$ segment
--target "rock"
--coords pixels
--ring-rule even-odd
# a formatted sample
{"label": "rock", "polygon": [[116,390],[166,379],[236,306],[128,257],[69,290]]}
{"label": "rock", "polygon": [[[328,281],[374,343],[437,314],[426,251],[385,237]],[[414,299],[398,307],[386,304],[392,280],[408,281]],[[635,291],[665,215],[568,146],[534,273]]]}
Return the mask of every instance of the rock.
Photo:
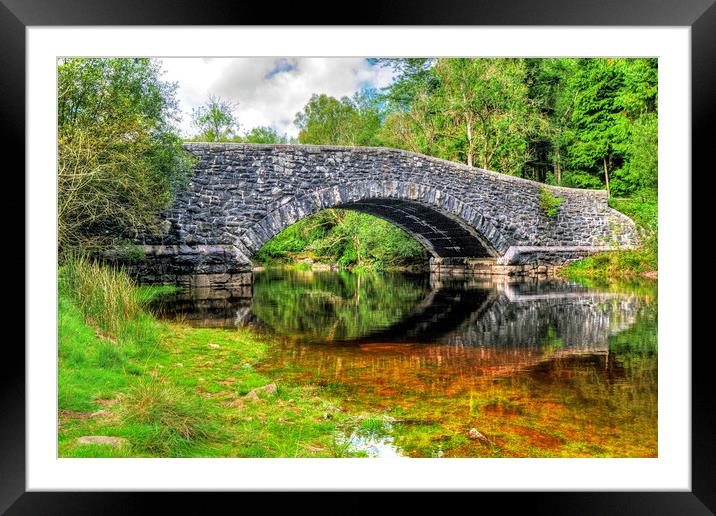
{"label": "rock", "polygon": [[252,390],[243,397],[244,399],[251,400],[258,400],[260,399],[255,389],[253,390]]}
{"label": "rock", "polygon": [[216,344],[209,344],[209,347],[214,349],[219,348],[220,348],[220,345]]}
{"label": "rock", "polygon": [[125,438],[109,436],[83,436],[76,439],[77,444],[86,445],[108,445],[112,446],[116,448],[129,445],[129,441]]}
{"label": "rock", "polygon": [[244,397],[245,399],[256,400],[260,399],[258,395],[260,392],[272,394],[277,391],[277,386],[275,383],[271,383],[264,386],[253,389],[248,393]]}
{"label": "rock", "polygon": [[475,440],[487,441],[487,438],[480,432],[476,429],[475,428],[471,428],[468,434],[468,435],[470,439]]}
{"label": "rock", "polygon": [[256,389],[256,390],[268,393],[275,393],[277,390],[277,386],[275,383],[271,383],[264,386]]}

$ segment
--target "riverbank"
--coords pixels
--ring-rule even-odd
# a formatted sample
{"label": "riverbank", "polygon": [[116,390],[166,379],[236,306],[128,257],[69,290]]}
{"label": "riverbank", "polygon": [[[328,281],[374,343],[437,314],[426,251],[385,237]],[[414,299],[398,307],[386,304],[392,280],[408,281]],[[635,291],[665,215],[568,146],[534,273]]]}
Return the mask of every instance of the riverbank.
{"label": "riverbank", "polygon": [[82,303],[69,287],[66,268],[60,271],[58,342],[58,441],[60,457],[333,457],[360,456],[336,439],[343,426],[360,424],[362,417],[344,413],[336,399],[325,394],[320,387],[278,382],[254,368],[265,353],[269,342],[249,330],[192,328],[182,324],[158,322],[142,308],[115,319],[110,326],[98,316],[96,306],[116,304],[103,296],[115,296],[123,287],[127,296],[135,295],[143,304],[163,290],[143,287],[127,290],[128,278],[116,272],[106,274],[104,288],[94,291],[94,305]]}
{"label": "riverbank", "polygon": [[600,280],[642,278],[653,280],[658,279],[658,259],[656,253],[646,246],[634,250],[614,251],[599,253],[569,264],[559,269],[559,275],[568,279],[577,280],[582,278]]}

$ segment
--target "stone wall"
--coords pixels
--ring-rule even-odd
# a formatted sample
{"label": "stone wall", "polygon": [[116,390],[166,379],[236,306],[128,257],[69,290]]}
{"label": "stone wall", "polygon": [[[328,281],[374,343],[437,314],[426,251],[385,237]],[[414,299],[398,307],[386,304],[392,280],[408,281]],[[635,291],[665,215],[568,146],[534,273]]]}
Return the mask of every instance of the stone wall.
{"label": "stone wall", "polygon": [[547,187],[563,201],[555,217],[548,217],[539,203],[540,192],[546,185],[448,161],[388,148],[189,143],[184,146],[199,159],[192,177],[171,208],[164,213],[164,231],[161,235],[140,237],[136,242],[143,245],[148,259],[136,268],[141,274],[167,279],[173,275],[241,273],[250,271],[250,258],[275,234],[301,219],[326,208],[337,207],[361,210],[387,219],[413,234],[434,257],[493,257],[505,263],[550,263],[608,247],[630,246],[639,242],[634,222],[608,207],[605,191]]}

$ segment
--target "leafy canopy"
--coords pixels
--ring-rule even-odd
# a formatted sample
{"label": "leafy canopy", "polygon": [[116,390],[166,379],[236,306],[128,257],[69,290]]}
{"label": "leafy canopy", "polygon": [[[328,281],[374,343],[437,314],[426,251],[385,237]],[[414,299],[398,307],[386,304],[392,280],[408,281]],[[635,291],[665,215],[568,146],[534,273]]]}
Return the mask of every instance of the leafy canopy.
{"label": "leafy canopy", "polygon": [[159,64],[151,59],[101,58],[74,58],[58,60],[58,245],[61,253],[76,250],[93,249],[114,244],[143,232],[157,232],[157,213],[171,202],[175,190],[191,171],[191,159],[181,146],[181,140],[175,133],[174,124],[178,119],[175,84],[162,81]]}

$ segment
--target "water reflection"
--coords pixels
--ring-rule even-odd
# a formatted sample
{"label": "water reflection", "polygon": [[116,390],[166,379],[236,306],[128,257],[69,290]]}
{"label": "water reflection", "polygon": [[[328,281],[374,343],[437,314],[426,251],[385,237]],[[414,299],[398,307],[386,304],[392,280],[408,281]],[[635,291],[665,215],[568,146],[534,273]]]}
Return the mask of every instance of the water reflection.
{"label": "water reflection", "polygon": [[597,292],[575,283],[563,281],[528,281],[516,282],[496,281],[450,282],[438,281],[428,275],[384,274],[358,275],[347,272],[313,272],[275,269],[256,273],[253,288],[253,297],[248,299],[225,290],[186,291],[161,298],[154,308],[165,316],[183,320],[195,326],[233,327],[254,325],[302,343],[327,343],[351,345],[374,343],[421,343],[520,349],[541,349],[546,346],[554,349],[577,351],[607,351],[609,336],[629,328],[643,303],[639,297],[613,292]]}
{"label": "water reflection", "polygon": [[[434,457],[581,456],[655,457],[657,452],[657,309],[655,285],[639,289],[592,289],[568,281],[440,281],[427,275],[384,274],[358,275],[348,273],[269,270],[255,274],[252,299],[220,291],[179,293],[154,307],[166,317],[179,318],[193,325],[221,327],[252,326],[276,336],[261,369],[272,376],[323,388],[353,410],[385,414],[393,422],[388,430],[366,436],[347,428],[341,439],[355,447],[363,446],[367,454]],[[483,441],[468,438],[472,427],[486,437]]]}

